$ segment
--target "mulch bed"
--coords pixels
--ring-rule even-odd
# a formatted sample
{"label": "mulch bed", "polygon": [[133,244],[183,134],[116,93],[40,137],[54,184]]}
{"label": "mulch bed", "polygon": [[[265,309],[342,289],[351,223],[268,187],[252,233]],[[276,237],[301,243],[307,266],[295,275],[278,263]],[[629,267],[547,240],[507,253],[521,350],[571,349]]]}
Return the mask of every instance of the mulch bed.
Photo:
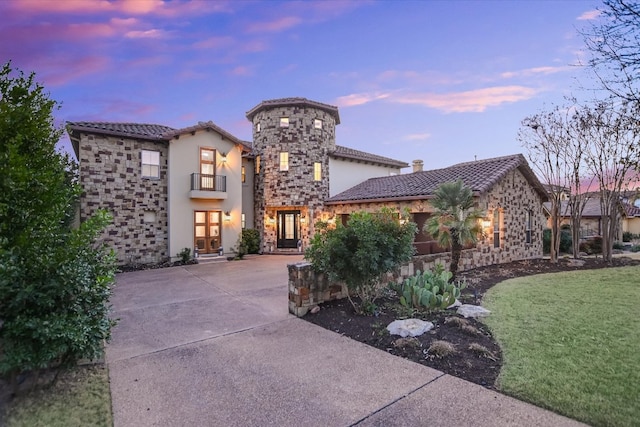
{"label": "mulch bed", "polygon": [[[377,301],[378,311],[375,316],[365,316],[356,314],[350,302],[346,299],[332,301],[321,304],[319,313],[306,315],[303,319],[332,331],[336,332],[394,355],[399,356],[489,388],[493,388],[502,364],[502,356],[500,348],[485,325],[480,321],[472,319],[464,319],[456,314],[454,310],[448,310],[416,314],[412,316],[435,323],[434,329],[418,337],[412,338],[402,338],[388,333],[386,326],[395,320],[407,317],[407,312],[398,304],[398,300],[390,295]],[[482,297],[487,290],[496,284],[508,279],[536,274],[633,265],[640,265],[640,261],[623,257],[614,259],[613,265],[609,265],[596,258],[584,258],[584,265],[576,265],[563,258],[557,265],[545,259],[518,261],[511,263],[484,267],[460,273],[458,278],[466,280],[467,286],[461,298],[463,303],[480,304]],[[443,347],[441,341],[445,341],[453,345],[455,352],[445,356],[441,356]]]}

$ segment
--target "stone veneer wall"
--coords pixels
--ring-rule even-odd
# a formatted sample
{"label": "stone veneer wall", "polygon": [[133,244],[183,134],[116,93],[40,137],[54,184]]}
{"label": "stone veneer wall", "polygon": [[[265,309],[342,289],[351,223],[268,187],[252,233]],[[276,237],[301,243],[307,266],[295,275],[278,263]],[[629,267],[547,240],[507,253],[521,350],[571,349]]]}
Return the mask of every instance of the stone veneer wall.
{"label": "stone veneer wall", "polygon": [[[499,246],[494,248],[493,222],[490,228],[486,231],[484,239],[479,241],[474,251],[468,256],[474,259],[467,261],[473,268],[481,266],[505,263],[517,260],[539,258],[543,256],[542,241],[542,233],[546,220],[543,211],[541,198],[518,169],[514,169],[488,191],[477,199],[479,207],[486,212],[486,217],[492,221],[494,209],[499,209],[501,213],[500,236]],[[433,209],[427,200],[413,200],[415,201],[359,204],[343,204],[327,206],[327,211],[332,215],[348,214],[354,212],[363,210],[371,212],[379,211],[383,206],[399,209],[408,209],[412,213],[432,213]],[[533,212],[532,243],[526,243],[525,239],[526,231],[526,214],[529,209]]]}
{"label": "stone veneer wall", "polygon": [[[168,257],[167,178],[167,144],[161,141],[147,141],[108,136],[82,134],[79,144],[79,153],[80,183],[83,190],[80,202],[80,220],[84,221],[98,209],[107,209],[115,218],[102,235],[102,241],[115,250],[119,264],[137,263],[142,264],[164,262]],[[142,149],[160,151],[160,179],[141,178],[141,153]],[[145,212],[148,217],[155,215],[155,222],[145,222]]]}
{"label": "stone veneer wall", "polygon": [[[255,220],[256,228],[262,231],[261,240],[265,251],[269,251],[269,245],[276,245],[276,225],[268,223],[267,218],[275,215],[276,210],[300,209],[306,220],[301,229],[301,239],[305,248],[313,232],[313,225],[320,217],[324,202],[329,196],[329,153],[335,149],[335,118],[324,110],[310,107],[282,105],[263,110],[253,116],[253,150],[255,155],[260,157],[260,171],[255,177]],[[279,171],[279,157],[281,152],[289,152],[289,171]],[[314,181],[314,165],[317,161],[322,164],[322,181]],[[289,117],[289,127],[280,127],[280,117]],[[315,118],[323,121],[322,129],[315,129],[314,124]],[[260,132],[256,131],[256,125],[260,123]]]}

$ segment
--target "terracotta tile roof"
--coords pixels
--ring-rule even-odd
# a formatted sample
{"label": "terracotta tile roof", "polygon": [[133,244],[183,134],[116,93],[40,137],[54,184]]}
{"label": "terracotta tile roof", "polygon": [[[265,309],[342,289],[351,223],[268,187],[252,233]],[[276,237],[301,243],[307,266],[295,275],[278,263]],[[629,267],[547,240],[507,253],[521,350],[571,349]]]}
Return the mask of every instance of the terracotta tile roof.
{"label": "terracotta tile roof", "polygon": [[[582,214],[582,217],[587,217],[598,218],[602,216],[602,212],[600,204],[600,199],[599,195],[595,195],[586,200]],[[640,208],[628,203],[621,201],[620,206],[621,212],[628,217],[640,217]],[[563,217],[570,217],[571,213],[571,209],[568,201],[561,201],[560,214]],[[544,206],[548,213],[551,208],[551,202],[545,202]]]}
{"label": "terracotta tile roof", "polygon": [[366,202],[392,200],[405,200],[430,198],[440,184],[460,179],[476,194],[480,194],[489,190],[512,170],[517,168],[526,178],[545,201],[548,196],[542,185],[529,166],[522,154],[513,155],[457,164],[446,168],[378,178],[372,178],[341,193],[330,198],[326,203],[333,204],[349,202]]}
{"label": "terracotta tile roof", "polygon": [[330,156],[337,158],[345,159],[378,164],[400,168],[404,168],[410,166],[405,162],[404,162],[381,156],[341,146],[336,146],[336,149],[330,153]]}
{"label": "terracotta tile roof", "polygon": [[129,137],[150,140],[162,140],[164,134],[174,130],[173,128],[166,126],[155,124],[127,123],[108,122],[67,122],[67,128],[74,132],[85,132],[108,135]]}
{"label": "terracotta tile roof", "polygon": [[175,129],[168,126],[153,124],[131,123],[107,122],[68,122],[67,127],[71,132],[76,133],[84,132],[115,136],[120,136],[140,139],[160,141],[166,141],[184,134],[207,129],[215,131],[234,143],[241,145],[245,151],[251,151],[251,143],[239,139],[215,124],[211,121],[206,122],[200,122],[196,125],[180,129]]}
{"label": "terracotta tile roof", "polygon": [[263,101],[246,113],[246,116],[248,120],[252,121],[254,116],[259,112],[265,109],[270,109],[278,107],[297,106],[316,108],[324,111],[330,114],[334,117],[336,124],[340,123],[338,108],[335,106],[314,101],[301,97],[293,97],[289,98],[284,98],[268,100]]}
{"label": "terracotta tile roof", "polygon": [[252,144],[241,140],[236,137],[215,124],[211,120],[206,122],[200,122],[196,125],[179,129],[173,129],[165,133],[163,137],[167,139],[175,138],[179,138],[179,136],[188,133],[192,133],[201,130],[213,130],[232,142],[241,146],[242,146],[244,151],[251,151],[252,147]]}

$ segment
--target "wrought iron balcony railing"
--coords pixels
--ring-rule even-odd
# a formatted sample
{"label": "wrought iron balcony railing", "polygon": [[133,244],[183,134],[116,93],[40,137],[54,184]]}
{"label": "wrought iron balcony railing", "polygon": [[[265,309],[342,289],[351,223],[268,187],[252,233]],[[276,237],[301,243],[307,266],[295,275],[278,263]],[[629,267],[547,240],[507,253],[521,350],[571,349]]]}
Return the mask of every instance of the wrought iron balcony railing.
{"label": "wrought iron balcony railing", "polygon": [[222,175],[214,175],[195,173],[191,173],[191,191],[211,191],[226,192],[226,176]]}

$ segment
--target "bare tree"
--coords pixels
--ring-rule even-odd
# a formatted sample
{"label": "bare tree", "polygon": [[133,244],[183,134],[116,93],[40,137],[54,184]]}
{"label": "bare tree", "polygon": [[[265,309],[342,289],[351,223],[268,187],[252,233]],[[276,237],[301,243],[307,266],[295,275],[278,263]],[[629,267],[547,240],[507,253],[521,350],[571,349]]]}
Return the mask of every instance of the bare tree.
{"label": "bare tree", "polygon": [[530,163],[545,183],[550,197],[550,211],[551,233],[550,258],[553,263],[557,263],[560,244],[560,215],[561,203],[565,186],[565,149],[569,136],[566,124],[566,113],[556,106],[551,112],[542,112],[526,118],[522,122],[522,126],[518,133],[518,139],[527,151]]}
{"label": "bare tree", "polygon": [[587,48],[592,54],[588,64],[603,87],[617,98],[627,101],[640,102],[640,88],[638,84],[640,80],[640,2],[625,0],[604,0],[599,19],[588,29],[582,32]]}
{"label": "bare tree", "polygon": [[593,106],[583,106],[576,110],[576,117],[580,124],[583,140],[589,142],[589,149],[584,152],[586,162],[590,172],[598,184],[599,189],[602,220],[602,232],[603,254],[605,261],[611,263],[613,244],[617,234],[620,215],[620,195],[622,190],[627,188],[633,175],[633,170],[638,163],[640,151],[640,127],[637,104],[629,102],[617,102],[608,100],[598,102]]}
{"label": "bare tree", "polygon": [[573,106],[569,109],[566,123],[568,136],[565,148],[563,164],[565,168],[563,174],[565,178],[565,184],[568,190],[568,209],[570,214],[571,220],[572,254],[575,259],[579,258],[581,233],[581,221],[584,209],[589,198],[585,188],[590,188],[595,176],[588,174],[585,158],[588,151],[590,142],[588,138],[585,134],[581,125],[580,116],[576,114],[577,103],[574,98]]}

